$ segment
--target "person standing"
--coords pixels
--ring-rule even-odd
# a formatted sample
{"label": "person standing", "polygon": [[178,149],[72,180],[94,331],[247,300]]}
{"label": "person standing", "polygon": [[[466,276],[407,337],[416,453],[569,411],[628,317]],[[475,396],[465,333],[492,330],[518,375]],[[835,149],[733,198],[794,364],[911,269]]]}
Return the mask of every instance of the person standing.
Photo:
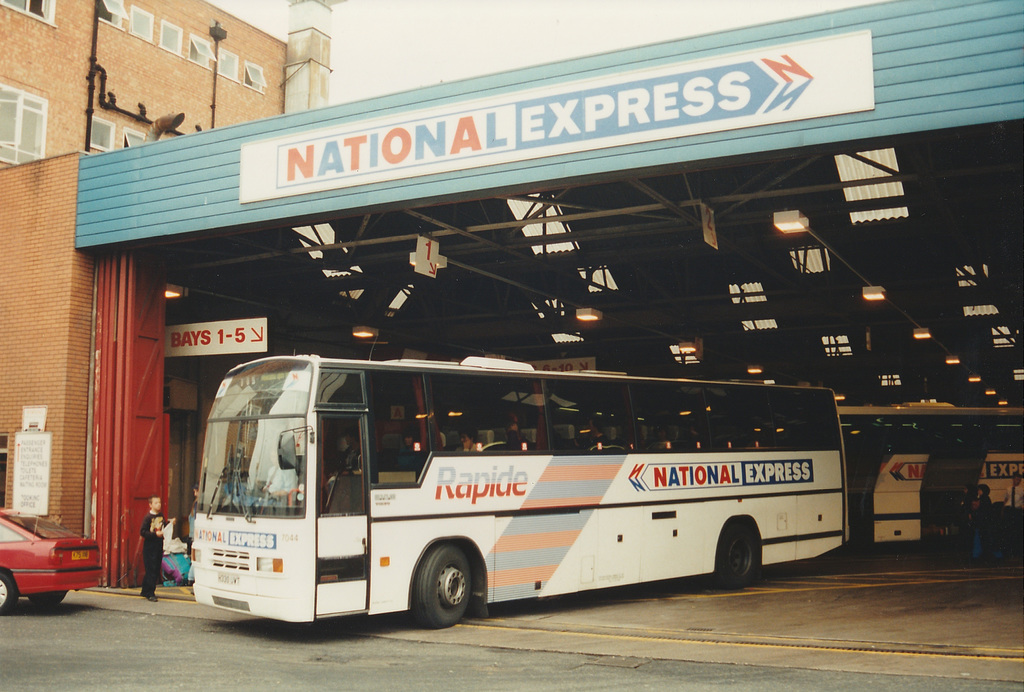
{"label": "person standing", "polygon": [[149,498],[149,511],[142,523],[139,534],[143,537],[143,560],[145,571],[142,587],[141,596],[152,602],[156,602],[155,588],[161,577],[161,566],[163,555],[163,529],[166,522],[162,510],[162,500],[157,494]]}

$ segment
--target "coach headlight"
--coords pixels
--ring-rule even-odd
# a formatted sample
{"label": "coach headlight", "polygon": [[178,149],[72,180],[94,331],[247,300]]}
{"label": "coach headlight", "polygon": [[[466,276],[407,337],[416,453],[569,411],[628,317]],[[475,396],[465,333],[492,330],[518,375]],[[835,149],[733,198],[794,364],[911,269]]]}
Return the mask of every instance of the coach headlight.
{"label": "coach headlight", "polygon": [[283,573],[283,558],[259,557],[257,559],[257,572],[279,573]]}

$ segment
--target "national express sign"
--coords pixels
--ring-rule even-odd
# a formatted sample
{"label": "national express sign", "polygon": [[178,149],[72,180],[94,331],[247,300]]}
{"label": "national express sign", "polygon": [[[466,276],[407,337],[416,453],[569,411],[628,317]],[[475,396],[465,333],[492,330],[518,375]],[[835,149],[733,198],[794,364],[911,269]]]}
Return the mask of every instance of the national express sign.
{"label": "national express sign", "polygon": [[240,201],[244,203],[570,153],[874,109],[871,32],[862,32],[778,46],[737,54],[622,73],[380,118],[341,124],[319,130],[246,144],[241,147]]}

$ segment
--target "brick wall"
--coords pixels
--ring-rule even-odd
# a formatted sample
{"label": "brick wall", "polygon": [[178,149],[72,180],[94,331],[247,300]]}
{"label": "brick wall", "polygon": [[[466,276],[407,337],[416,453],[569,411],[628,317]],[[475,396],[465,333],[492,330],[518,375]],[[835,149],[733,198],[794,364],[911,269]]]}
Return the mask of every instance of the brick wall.
{"label": "brick wall", "polygon": [[14,433],[21,428],[23,406],[47,405],[46,429],[53,433],[49,515],[80,531],[84,523],[84,506],[90,342],[94,267],[90,256],[74,251],[75,196],[79,156],[74,154],[25,164],[0,171],[0,231],[3,249],[3,269],[0,273],[0,401],[0,431],[10,433],[11,450],[6,491],[7,507],[11,502]]}
{"label": "brick wall", "polygon": [[[45,160],[15,166],[0,163],[0,338],[0,430],[9,434],[12,462],[15,431],[21,427],[22,406],[48,405],[47,428],[53,435],[49,514],[78,531],[84,529],[88,391],[90,376],[89,349],[93,315],[93,263],[91,257],[74,250],[78,154],[85,146],[94,3],[90,0],[58,0],[52,23],[0,4],[0,29],[4,53],[0,66],[0,84],[47,100]],[[153,33],[150,42],[132,33],[129,19],[117,26],[100,21],[97,31],[97,61],[107,72],[106,92],[114,92],[119,107],[136,113],[143,102],[150,120],[168,113],[185,112],[182,134],[210,128],[214,71],[188,60],[191,34],[213,43],[208,30],[218,20],[228,35],[219,46],[239,57],[237,80],[218,76],[216,119],[217,127],[283,113],[285,44],[202,0],[127,0],[124,4],[130,16],[134,7],[152,15]],[[99,106],[99,81],[97,77],[93,116],[115,124],[114,147],[121,147],[126,128],[144,134],[149,125]],[[160,47],[160,32],[164,20],[181,29],[182,43],[179,55]],[[262,93],[242,83],[246,60],[262,67],[266,87]],[[10,507],[13,475],[9,461],[4,504]]]}
{"label": "brick wall", "polygon": [[[217,127],[283,113],[284,105],[283,80],[286,44],[266,34],[202,0],[127,0],[124,5],[130,16],[134,7],[152,16],[153,40],[146,40],[132,33],[129,19],[116,26],[101,20],[97,34],[97,61],[107,72],[106,91],[115,93],[117,106],[135,113],[143,102],[150,120],[168,113],[186,113],[181,133],[210,128],[214,71],[189,60],[190,35],[214,44],[209,34],[212,21],[219,21],[228,36],[219,46],[238,57],[238,80],[218,77],[216,121]],[[63,0],[56,3],[53,24],[0,4],[0,36],[4,36],[4,59],[0,66],[0,83],[46,99],[48,108],[45,155],[52,156],[82,150],[85,145],[86,116],[93,21],[93,3],[89,0]],[[99,106],[99,80],[97,76],[94,116],[115,124],[115,147],[121,147],[125,128],[144,134],[149,125]],[[160,32],[164,20],[182,30],[182,43],[180,55],[160,47]],[[242,84],[246,60],[261,67],[267,84],[263,93]]]}

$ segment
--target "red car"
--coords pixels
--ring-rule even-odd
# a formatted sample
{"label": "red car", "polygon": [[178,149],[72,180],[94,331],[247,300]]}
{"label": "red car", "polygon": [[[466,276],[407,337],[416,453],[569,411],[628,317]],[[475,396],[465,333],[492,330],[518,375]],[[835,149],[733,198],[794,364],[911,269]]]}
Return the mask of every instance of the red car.
{"label": "red car", "polygon": [[100,554],[98,544],[46,518],[0,509],[0,616],[9,613],[14,607],[19,596],[26,596],[39,607],[52,607],[61,602],[68,591],[97,586],[101,577]]}

